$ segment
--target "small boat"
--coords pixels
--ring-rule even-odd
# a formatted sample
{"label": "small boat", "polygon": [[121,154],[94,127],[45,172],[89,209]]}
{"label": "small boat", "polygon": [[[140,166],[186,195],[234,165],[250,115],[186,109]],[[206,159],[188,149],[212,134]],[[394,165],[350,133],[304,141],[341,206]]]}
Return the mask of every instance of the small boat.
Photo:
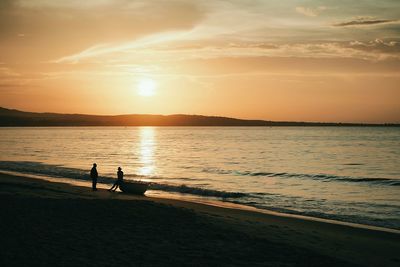
{"label": "small boat", "polygon": [[149,184],[149,183],[137,181],[124,181],[120,186],[120,190],[125,193],[132,194],[142,195],[147,191]]}

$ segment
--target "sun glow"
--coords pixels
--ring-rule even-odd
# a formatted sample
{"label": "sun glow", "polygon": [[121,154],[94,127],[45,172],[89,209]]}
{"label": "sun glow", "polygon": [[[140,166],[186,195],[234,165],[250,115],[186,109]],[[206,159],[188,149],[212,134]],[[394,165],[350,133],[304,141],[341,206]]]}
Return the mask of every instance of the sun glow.
{"label": "sun glow", "polygon": [[154,150],[156,149],[155,131],[153,127],[141,127],[139,132],[140,140],[140,146],[138,147],[139,153],[139,160],[141,165],[137,172],[139,175],[148,176],[153,174],[155,170]]}
{"label": "sun glow", "polygon": [[157,85],[155,81],[151,79],[146,78],[139,81],[138,86],[138,94],[142,96],[151,96],[155,95],[156,91],[156,87]]}

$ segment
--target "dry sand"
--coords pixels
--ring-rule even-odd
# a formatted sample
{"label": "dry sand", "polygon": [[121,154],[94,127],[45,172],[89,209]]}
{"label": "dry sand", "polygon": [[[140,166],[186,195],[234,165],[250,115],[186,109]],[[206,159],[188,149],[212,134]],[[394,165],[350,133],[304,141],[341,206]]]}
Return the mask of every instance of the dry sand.
{"label": "dry sand", "polygon": [[0,266],[400,266],[400,234],[317,221],[214,206],[177,200],[125,195],[121,193],[110,193],[103,189],[93,193],[88,186],[75,186],[63,183],[56,183],[19,176],[0,174],[0,198],[1,208],[0,231]]}

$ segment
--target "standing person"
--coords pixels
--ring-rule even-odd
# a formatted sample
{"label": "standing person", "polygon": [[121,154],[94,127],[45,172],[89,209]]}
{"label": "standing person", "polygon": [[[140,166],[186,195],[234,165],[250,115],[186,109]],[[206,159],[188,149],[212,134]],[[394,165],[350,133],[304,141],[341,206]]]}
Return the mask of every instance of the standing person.
{"label": "standing person", "polygon": [[97,191],[97,187],[96,189],[98,175],[97,168],[96,170],[97,164],[95,163],[93,163],[93,166],[90,172],[90,176],[92,180],[92,189],[93,191]]}
{"label": "standing person", "polygon": [[109,190],[110,191],[111,191],[115,192],[123,182],[123,172],[121,168],[122,167],[118,167],[117,176],[117,180],[114,184]]}

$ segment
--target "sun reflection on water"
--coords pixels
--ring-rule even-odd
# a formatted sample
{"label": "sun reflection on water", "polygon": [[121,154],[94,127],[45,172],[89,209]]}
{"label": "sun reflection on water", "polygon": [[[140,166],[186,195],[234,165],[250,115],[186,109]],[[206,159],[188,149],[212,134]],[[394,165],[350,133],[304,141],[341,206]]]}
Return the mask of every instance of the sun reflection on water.
{"label": "sun reflection on water", "polygon": [[146,176],[153,175],[155,170],[154,150],[155,148],[155,137],[154,139],[155,129],[152,127],[141,127],[139,133],[140,137],[139,156],[139,160],[141,165],[139,168],[137,173],[140,175]]}

